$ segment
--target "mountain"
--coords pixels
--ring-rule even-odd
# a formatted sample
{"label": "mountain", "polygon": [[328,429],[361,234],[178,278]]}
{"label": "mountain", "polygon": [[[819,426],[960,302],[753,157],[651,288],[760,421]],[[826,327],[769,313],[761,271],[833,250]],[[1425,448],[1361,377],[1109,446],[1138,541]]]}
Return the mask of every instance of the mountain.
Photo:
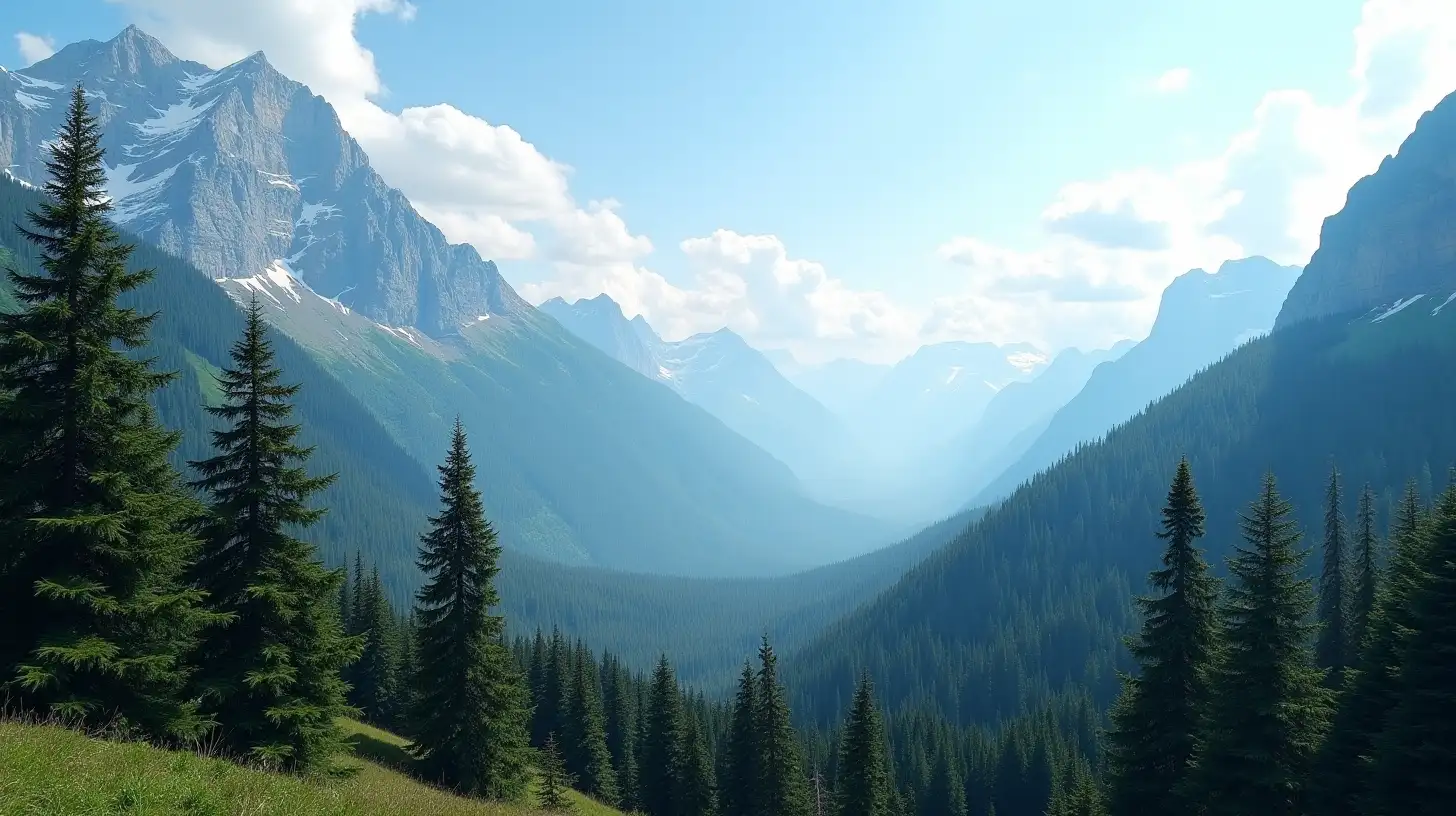
{"label": "mountain", "polygon": [[[1403,265],[1376,265],[1369,283],[1380,299],[1344,299],[1349,280],[1310,264],[1273,332],[1248,341],[1131,417],[1025,481],[946,547],[909,572],[899,583],[839,622],[787,662],[786,679],[806,717],[828,723],[836,716],[825,700],[844,699],[860,672],[868,671],[891,709],[931,705],[963,722],[999,720],[1068,688],[1082,686],[1105,706],[1119,690],[1115,670],[1129,665],[1121,640],[1138,625],[1129,597],[1145,590],[1144,577],[1160,565],[1159,515],[1180,456],[1187,456],[1208,522],[1200,545],[1220,573],[1239,538],[1239,515],[1257,495],[1264,475],[1272,472],[1282,495],[1292,502],[1316,574],[1331,463],[1342,471],[1345,514],[1353,514],[1361,486],[1375,491],[1378,518],[1389,520],[1406,480],[1414,480],[1425,502],[1439,489],[1437,478],[1456,458],[1456,309],[1444,308],[1456,288],[1456,264],[1428,270],[1417,300]],[[1222,308],[1188,310],[1217,293],[1221,302],[1258,294],[1262,304],[1244,315],[1274,317],[1268,307],[1288,271],[1261,260],[1225,266],[1217,276],[1187,275],[1169,288],[1152,335],[1117,361],[1101,364],[1080,396],[1058,414],[1058,420],[1089,392],[1110,399],[1113,386],[1140,387],[1132,367],[1172,360],[1151,351],[1175,343],[1184,324],[1258,328],[1256,323],[1215,320]],[[1389,162],[1358,186],[1386,191],[1385,208],[1368,207],[1353,190],[1346,209],[1325,221],[1319,258],[1359,236],[1366,256],[1391,257],[1411,248],[1411,226],[1437,223],[1449,200]],[[1267,284],[1263,291],[1234,294],[1247,286],[1217,279],[1242,267]],[[1310,304],[1332,304],[1324,315],[1312,315]]]}
{"label": "mountain", "polygon": [[1215,274],[1196,269],[1177,277],[1165,290],[1149,336],[1128,350],[1119,358],[1097,366],[1077,395],[1059,409],[1024,453],[991,481],[967,506],[988,504],[1010,494],[1020,484],[1084,443],[1091,443],[1238,346],[1271,329],[1286,294],[1300,273],[1298,266],[1280,266],[1259,256],[1223,263]]}
{"label": "mountain", "polygon": [[1456,138],[1456,94],[1449,95],[1424,115],[1394,156],[1386,156],[1375,173],[1358,181],[1349,190],[1344,208],[1323,222],[1320,244],[1300,279],[1291,290],[1275,325],[1281,327],[1334,314],[1363,311],[1423,295],[1432,308],[1447,298],[1456,258],[1456,188],[1451,182],[1453,170],[1451,145]]}
{"label": "mountain", "polygon": [[779,350],[772,353],[771,359],[780,372],[794,384],[840,416],[850,416],[864,402],[891,370],[893,366],[870,363],[854,359],[843,358],[816,365],[801,364],[787,350]]}
{"label": "mountain", "polygon": [[377,420],[420,467],[434,468],[457,415],[471,430],[488,511],[507,546],[560,561],[666,573],[709,575],[777,574],[840,560],[890,542],[894,532],[884,524],[810,500],[789,469],[700,409],[615,363],[526,304],[473,248],[451,244],[380,179],[326,102],[276,71],[259,53],[218,70],[178,59],[133,26],[109,41],[73,43],[24,71],[0,75],[0,161],[14,178],[34,184],[42,178],[43,140],[49,138],[65,104],[65,89],[81,80],[102,117],[109,192],[122,227],[196,267],[238,299],[256,297],[267,306],[268,319],[296,342]]}
{"label": "mountain", "polygon": [[1029,344],[998,345],[989,343],[948,342],[924,346],[892,367],[858,405],[852,407],[847,416],[852,428],[869,444],[904,461],[955,438],[973,426],[996,394],[1012,382],[1030,379],[1048,363],[1048,356]]}
{"label": "mountain", "polygon": [[812,490],[856,464],[852,440],[840,419],[785,378],[763,353],[749,346],[740,336],[726,328],[673,342],[662,340],[640,315],[628,320],[612,298],[604,294],[570,303],[555,297],[537,307],[577,336],[646,377],[664,384],[789,466]]}

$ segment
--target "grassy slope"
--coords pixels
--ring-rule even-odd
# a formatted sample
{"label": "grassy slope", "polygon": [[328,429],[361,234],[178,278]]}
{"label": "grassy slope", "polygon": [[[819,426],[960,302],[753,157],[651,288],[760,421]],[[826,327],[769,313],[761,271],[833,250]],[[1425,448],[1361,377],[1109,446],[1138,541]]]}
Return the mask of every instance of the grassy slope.
{"label": "grassy slope", "polygon": [[[348,722],[361,758],[350,760],[360,768],[357,775],[342,781],[316,782],[244,768],[222,760],[204,758],[188,752],[166,751],[139,744],[97,739],[57,727],[0,722],[0,815],[77,816],[96,814],[136,814],[140,816],[219,816],[237,814],[260,816],[515,816],[539,812],[528,806],[471,801],[416,782],[395,768],[408,761],[402,738],[358,723]],[[576,812],[585,816],[608,816],[619,812],[577,794]]]}

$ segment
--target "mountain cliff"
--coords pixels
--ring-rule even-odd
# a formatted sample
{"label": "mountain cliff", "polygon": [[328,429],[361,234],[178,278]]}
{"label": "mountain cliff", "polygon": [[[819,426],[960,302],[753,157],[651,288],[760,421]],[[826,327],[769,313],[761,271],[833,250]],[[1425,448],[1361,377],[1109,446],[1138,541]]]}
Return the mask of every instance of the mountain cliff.
{"label": "mountain cliff", "polygon": [[132,25],[112,40],[75,42],[23,71],[0,73],[0,160],[13,177],[33,183],[44,176],[45,146],[62,119],[70,86],[81,80],[102,124],[110,195],[116,204],[115,220],[145,240],[188,261],[212,277],[238,277],[284,268],[314,289],[379,322],[442,337],[486,314],[505,315],[528,308],[491,263],[467,246],[449,244],[440,231],[417,214],[401,193],[385,185],[325,100],[275,70],[261,52],[218,70],[176,58],[159,42]]}
{"label": "mountain cliff", "polygon": [[1195,269],[1178,277],[1165,289],[1150,335],[1117,359],[1098,365],[1076,396],[1058,410],[1026,452],[976,495],[968,506],[986,505],[1011,493],[1019,485],[1081,445],[1096,440],[1238,346],[1270,330],[1288,291],[1300,274],[1299,267],[1278,265],[1260,256],[1223,263],[1214,274]]}
{"label": "mountain cliff", "polygon": [[1275,325],[1280,328],[1323,316],[1357,313],[1422,295],[1441,303],[1456,291],[1456,148],[1456,94],[1451,94],[1423,116],[1394,156],[1386,157],[1375,173],[1360,180],[1349,190],[1344,208],[1324,221],[1319,246],[1298,282],[1292,288]]}

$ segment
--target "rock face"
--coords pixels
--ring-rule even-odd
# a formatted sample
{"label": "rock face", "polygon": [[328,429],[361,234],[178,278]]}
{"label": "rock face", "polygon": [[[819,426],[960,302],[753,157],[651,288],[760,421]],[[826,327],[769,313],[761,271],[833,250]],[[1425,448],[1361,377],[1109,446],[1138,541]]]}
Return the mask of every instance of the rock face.
{"label": "rock face", "polygon": [[1453,93],[1422,117],[1395,156],[1386,158],[1375,173],[1360,180],[1350,189],[1344,209],[1324,220],[1319,247],[1286,300],[1276,322],[1276,328],[1327,316],[1361,312],[1417,294],[1456,290],[1456,97]]}
{"label": "rock face", "polygon": [[270,269],[286,271],[316,291],[385,325],[415,328],[433,337],[451,334],[485,316],[530,308],[500,276],[496,266],[468,246],[452,245],[374,172],[361,148],[343,129],[330,104],[277,71],[258,53],[218,70],[177,58],[134,25],[108,42],[80,41],[21,72],[0,72],[0,166],[20,181],[35,183],[44,177],[45,146],[63,119],[71,88],[80,81],[102,123],[108,178],[117,223],[219,278],[249,277]]}

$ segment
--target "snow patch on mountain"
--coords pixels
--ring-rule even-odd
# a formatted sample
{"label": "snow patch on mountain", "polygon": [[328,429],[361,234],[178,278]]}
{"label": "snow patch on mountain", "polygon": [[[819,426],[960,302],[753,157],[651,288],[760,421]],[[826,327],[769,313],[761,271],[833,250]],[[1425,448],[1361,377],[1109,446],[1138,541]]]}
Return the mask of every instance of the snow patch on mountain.
{"label": "snow patch on mountain", "polygon": [[24,91],[16,90],[14,96],[17,102],[27,109],[32,111],[51,107],[50,102],[35,95]]}
{"label": "snow patch on mountain", "polygon": [[1434,316],[1440,313],[1443,308],[1448,305],[1454,300],[1456,300],[1456,292],[1454,292],[1449,296],[1430,313]]}
{"label": "snow patch on mountain", "polygon": [[1418,294],[1409,298],[1405,298],[1398,300],[1396,304],[1385,311],[1375,318],[1372,322],[1380,322],[1402,311],[1406,308],[1422,298],[1425,294]]}
{"label": "snow patch on mountain", "polygon": [[119,224],[127,224],[142,216],[165,208],[165,204],[159,201],[163,187],[180,165],[175,165],[147,177],[137,178],[138,164],[119,164],[115,166],[104,165],[106,177],[105,186],[106,194],[113,204],[112,219]]}

